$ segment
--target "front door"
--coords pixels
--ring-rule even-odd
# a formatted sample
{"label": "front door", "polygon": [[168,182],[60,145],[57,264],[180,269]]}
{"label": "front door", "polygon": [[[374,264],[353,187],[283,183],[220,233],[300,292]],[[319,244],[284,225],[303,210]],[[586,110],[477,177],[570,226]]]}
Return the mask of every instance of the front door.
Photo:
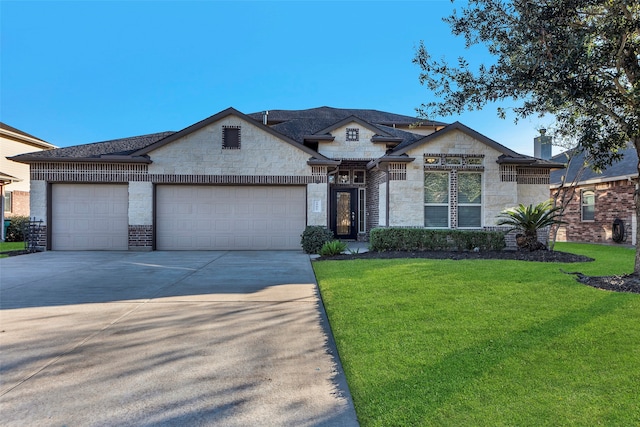
{"label": "front door", "polygon": [[337,238],[342,239],[357,239],[357,189],[332,189],[332,196],[331,228]]}

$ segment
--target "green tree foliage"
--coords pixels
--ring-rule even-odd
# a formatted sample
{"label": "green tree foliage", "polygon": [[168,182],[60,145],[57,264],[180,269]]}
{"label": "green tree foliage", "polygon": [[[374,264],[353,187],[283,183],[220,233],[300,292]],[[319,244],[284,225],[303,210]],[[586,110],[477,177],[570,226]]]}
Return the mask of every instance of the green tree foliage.
{"label": "green tree foliage", "polygon": [[[464,36],[467,46],[484,45],[495,60],[491,63],[473,67],[462,57],[454,65],[443,59],[433,59],[424,43],[419,44],[414,60],[421,68],[420,81],[430,89],[439,100],[421,105],[419,112],[426,117],[459,114],[466,110],[480,109],[492,102],[516,100],[514,111],[516,119],[535,115],[554,114],[557,120],[558,137],[572,136],[583,149],[587,150],[595,168],[604,168],[620,158],[619,150],[631,141],[640,152],[640,3],[636,0],[469,0],[465,6],[445,19],[455,35]],[[637,251],[635,272],[640,274],[640,251]],[[505,118],[505,110],[498,108],[498,114]],[[640,216],[640,204],[636,203],[636,214]]]}

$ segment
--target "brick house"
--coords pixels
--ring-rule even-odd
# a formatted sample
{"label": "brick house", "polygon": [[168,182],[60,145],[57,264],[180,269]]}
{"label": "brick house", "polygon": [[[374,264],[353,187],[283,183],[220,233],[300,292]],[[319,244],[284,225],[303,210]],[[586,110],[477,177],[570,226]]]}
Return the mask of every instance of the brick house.
{"label": "brick house", "polygon": [[[634,194],[638,181],[638,157],[635,149],[631,144],[621,151],[623,158],[600,172],[595,172],[589,168],[584,152],[565,152],[553,157],[553,162],[566,163],[573,156],[566,170],[556,170],[551,173],[551,198],[563,187],[568,189],[569,201],[565,210],[563,219],[567,224],[558,228],[557,241],[600,243],[619,243],[636,244],[635,238],[637,225],[635,211]],[[584,169],[581,165],[588,165]]]}
{"label": "brick house", "polygon": [[517,153],[459,123],[447,124],[373,110],[320,108],[305,110],[275,110],[245,115],[231,107],[177,132],[166,132],[15,156],[13,160],[31,165],[31,213],[44,222],[41,245],[54,250],[83,249],[152,250],[300,249],[300,235],[307,225],[328,226],[339,239],[366,239],[371,228],[383,226],[483,229],[494,228],[497,214],[519,203],[536,203],[548,199],[549,171],[562,165]]}

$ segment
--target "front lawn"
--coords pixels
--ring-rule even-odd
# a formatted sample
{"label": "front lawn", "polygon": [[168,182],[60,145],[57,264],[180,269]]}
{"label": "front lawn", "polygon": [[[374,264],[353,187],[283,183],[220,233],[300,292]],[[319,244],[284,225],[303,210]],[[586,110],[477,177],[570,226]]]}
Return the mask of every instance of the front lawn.
{"label": "front lawn", "polygon": [[410,259],[336,261],[314,262],[314,268],[359,418],[362,426],[533,426],[548,425],[619,426],[640,425],[640,295],[603,291],[577,283],[573,276],[562,273],[559,268],[591,275],[622,274],[632,272],[634,251],[630,249],[589,245],[558,244],[556,249],[583,254],[596,259],[593,263],[565,264],[494,260],[444,260]]}

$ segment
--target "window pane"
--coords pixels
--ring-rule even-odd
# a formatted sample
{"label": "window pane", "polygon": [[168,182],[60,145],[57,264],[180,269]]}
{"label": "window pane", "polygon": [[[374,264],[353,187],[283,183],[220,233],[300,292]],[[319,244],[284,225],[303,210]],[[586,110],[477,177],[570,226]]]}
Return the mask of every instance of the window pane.
{"label": "window pane", "polygon": [[425,188],[424,190],[425,194],[425,203],[449,203],[449,174],[446,172],[426,172],[424,182]]}
{"label": "window pane", "polygon": [[425,206],[425,227],[439,227],[446,228],[449,226],[448,221],[448,206]]}
{"label": "window pane", "polygon": [[591,221],[595,219],[595,208],[594,204],[589,206],[583,206],[582,213],[582,219],[587,221]]}
{"label": "window pane", "polygon": [[481,193],[482,189],[481,182],[481,174],[477,173],[458,173],[458,203],[466,203],[481,204]]}
{"label": "window pane", "polygon": [[458,206],[458,227],[464,228],[473,227],[481,227],[481,206]]}

